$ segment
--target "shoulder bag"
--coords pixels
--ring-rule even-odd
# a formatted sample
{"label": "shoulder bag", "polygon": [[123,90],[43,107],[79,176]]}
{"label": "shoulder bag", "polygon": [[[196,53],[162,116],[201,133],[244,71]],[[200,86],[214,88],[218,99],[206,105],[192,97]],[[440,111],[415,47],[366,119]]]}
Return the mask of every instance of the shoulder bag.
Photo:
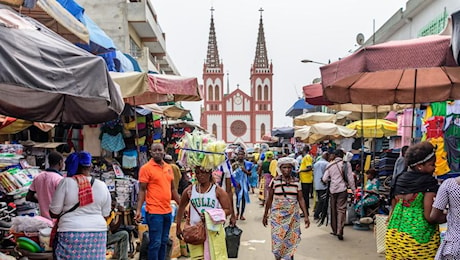
{"label": "shoulder bag", "polygon": [[204,215],[198,211],[198,209],[194,206],[192,202],[190,202],[191,206],[193,207],[200,217],[201,221],[195,225],[191,225],[190,222],[190,213],[189,215],[183,229],[183,237],[185,242],[189,244],[196,245],[200,245],[204,243],[206,239],[206,231],[204,223]]}

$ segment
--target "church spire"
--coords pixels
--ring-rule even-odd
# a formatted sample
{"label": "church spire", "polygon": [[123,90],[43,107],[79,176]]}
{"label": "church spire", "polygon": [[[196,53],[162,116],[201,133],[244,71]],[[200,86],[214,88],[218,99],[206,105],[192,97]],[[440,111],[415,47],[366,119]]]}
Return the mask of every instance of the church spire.
{"label": "church spire", "polygon": [[211,19],[209,36],[207,53],[206,64],[208,68],[220,68],[220,64],[218,51],[217,44],[215,29],[214,24],[213,13],[215,9],[211,6]]}
{"label": "church spire", "polygon": [[260,15],[260,19],[256,49],[254,64],[255,69],[256,68],[269,68],[266,45],[265,40],[263,24],[262,12],[265,11],[261,8],[259,9]]}

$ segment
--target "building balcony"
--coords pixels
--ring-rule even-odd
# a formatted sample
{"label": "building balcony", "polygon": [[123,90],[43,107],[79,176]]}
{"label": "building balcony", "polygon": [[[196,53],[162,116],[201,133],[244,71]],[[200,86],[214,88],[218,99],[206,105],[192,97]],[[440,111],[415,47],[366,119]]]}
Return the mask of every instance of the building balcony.
{"label": "building balcony", "polygon": [[144,45],[149,48],[152,55],[157,56],[163,56],[166,54],[166,50],[165,35],[157,22],[157,16],[153,8],[152,0],[144,0],[136,2],[129,1],[127,4],[128,9],[127,13],[127,17],[129,24],[131,24],[141,39]]}
{"label": "building balcony", "polygon": [[168,54],[167,54],[162,58],[157,60],[160,69],[164,74],[179,75],[180,75],[179,71],[177,69],[172,61],[172,60]]}

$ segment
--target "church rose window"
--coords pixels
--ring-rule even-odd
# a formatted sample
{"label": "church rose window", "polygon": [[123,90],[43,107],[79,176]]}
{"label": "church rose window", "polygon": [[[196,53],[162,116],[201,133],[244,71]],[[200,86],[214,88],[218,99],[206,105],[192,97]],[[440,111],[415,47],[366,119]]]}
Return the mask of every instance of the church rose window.
{"label": "church rose window", "polygon": [[237,120],[233,122],[232,123],[230,127],[231,133],[235,136],[239,137],[244,135],[246,133],[247,129],[247,127],[245,123],[241,120]]}

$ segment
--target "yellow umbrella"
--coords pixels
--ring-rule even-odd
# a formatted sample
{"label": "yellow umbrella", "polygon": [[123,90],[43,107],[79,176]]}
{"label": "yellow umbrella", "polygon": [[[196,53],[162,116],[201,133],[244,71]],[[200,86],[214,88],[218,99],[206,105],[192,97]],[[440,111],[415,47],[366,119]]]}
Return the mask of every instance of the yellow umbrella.
{"label": "yellow umbrella", "polygon": [[381,119],[367,119],[363,120],[356,121],[346,126],[346,127],[350,129],[357,130],[357,136],[360,137],[362,136],[368,138],[374,138],[372,137],[380,138],[380,137],[396,135],[397,131],[397,124],[393,122],[387,120]]}

